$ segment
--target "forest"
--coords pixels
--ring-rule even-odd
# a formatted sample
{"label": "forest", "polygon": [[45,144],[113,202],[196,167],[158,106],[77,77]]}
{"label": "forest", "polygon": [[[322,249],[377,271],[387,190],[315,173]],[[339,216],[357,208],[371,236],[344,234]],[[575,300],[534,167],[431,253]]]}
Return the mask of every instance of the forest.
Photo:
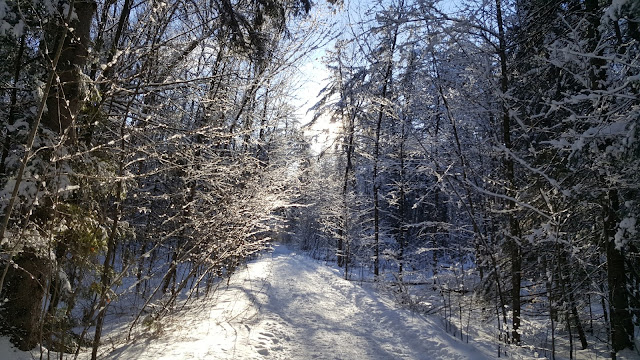
{"label": "forest", "polygon": [[[22,351],[44,346],[63,355],[89,351],[96,360],[109,310],[127,298],[128,329],[159,321],[181,304],[216,291],[241,266],[277,241],[339,266],[346,280],[375,282],[394,289],[399,302],[417,312],[440,314],[458,337],[463,337],[463,317],[478,313],[493,336],[499,356],[512,347],[543,349],[548,357],[573,358],[579,349],[604,348],[609,359],[640,346],[640,187],[640,3],[636,0],[326,0],[0,0],[0,119],[2,126],[0,169],[0,332]],[[304,123],[296,105],[300,68],[318,51],[329,75],[314,103],[306,107],[313,120]],[[439,306],[419,301],[426,291],[439,295]]]}

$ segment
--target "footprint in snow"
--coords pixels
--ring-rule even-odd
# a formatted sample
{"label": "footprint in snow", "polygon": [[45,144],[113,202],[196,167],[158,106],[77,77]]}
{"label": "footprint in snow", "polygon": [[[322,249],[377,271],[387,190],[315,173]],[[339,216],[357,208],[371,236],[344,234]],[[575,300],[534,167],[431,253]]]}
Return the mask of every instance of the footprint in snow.
{"label": "footprint in snow", "polygon": [[264,357],[270,356],[268,357],[274,356],[278,357],[277,353],[286,352],[286,349],[284,345],[281,341],[287,341],[290,337],[281,329],[282,325],[278,321],[268,320],[263,322],[260,331],[255,332],[253,336],[252,336],[254,344],[254,350],[260,355]]}

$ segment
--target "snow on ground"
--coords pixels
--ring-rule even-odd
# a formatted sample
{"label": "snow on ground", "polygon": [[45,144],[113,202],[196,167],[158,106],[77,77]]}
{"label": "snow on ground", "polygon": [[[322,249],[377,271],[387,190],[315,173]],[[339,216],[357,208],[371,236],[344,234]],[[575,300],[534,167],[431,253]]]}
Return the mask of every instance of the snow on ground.
{"label": "snow on ground", "polygon": [[373,291],[340,278],[338,270],[327,267],[305,256],[296,254],[282,246],[276,246],[272,255],[251,263],[234,276],[226,290],[221,289],[215,298],[205,303],[195,304],[166,323],[158,336],[139,340],[133,343],[115,347],[105,359],[426,359],[488,359],[473,348],[446,334],[438,323],[405,310],[398,309],[392,300],[382,298]]}
{"label": "snow on ground", "polygon": [[[479,350],[454,338],[445,332],[438,320],[424,317],[398,307],[393,301],[373,290],[342,279],[337,269],[326,266],[319,262],[276,245],[273,253],[249,264],[232,277],[228,287],[221,288],[210,298],[193,302],[160,323],[148,323],[140,328],[145,331],[131,342],[124,342],[122,333],[107,333],[100,358],[109,360],[122,359],[158,360],[163,359],[409,359],[487,359],[492,358]],[[0,359],[20,359],[20,353],[3,353],[0,349]],[[1,339],[0,347],[8,351],[5,339]],[[25,359],[31,359],[31,355],[23,353]],[[82,359],[89,354],[81,354]]]}
{"label": "snow on ground", "polygon": [[[117,311],[105,327],[108,331],[104,336],[99,358],[104,360],[219,359],[355,359],[420,359],[429,360],[468,359],[472,360],[496,358],[496,345],[491,335],[483,334],[486,323],[478,316],[472,316],[472,339],[469,345],[446,333],[440,316],[425,317],[399,307],[394,300],[376,290],[369,283],[362,286],[355,282],[343,280],[338,269],[294,252],[283,246],[276,245],[274,251],[240,269],[231,279],[228,286],[222,281],[217,292],[208,298],[194,301],[160,321],[145,320],[135,329],[132,341],[125,341],[128,328],[126,311]],[[60,359],[59,354],[41,354],[38,348],[30,353],[17,351],[11,345],[6,337],[0,337],[0,359],[28,360],[42,358]],[[509,348],[509,359],[531,359],[541,356],[521,349]],[[597,352],[579,351],[577,359],[601,359]],[[619,354],[619,359],[639,359],[637,352],[629,350]],[[90,359],[89,352],[80,353],[80,360]],[[63,359],[74,359],[74,355],[64,355]]]}

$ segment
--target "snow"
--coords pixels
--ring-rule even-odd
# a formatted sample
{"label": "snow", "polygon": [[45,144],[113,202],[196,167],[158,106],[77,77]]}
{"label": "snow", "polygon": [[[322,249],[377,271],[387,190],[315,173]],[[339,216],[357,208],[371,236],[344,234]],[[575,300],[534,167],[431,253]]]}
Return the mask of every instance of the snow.
{"label": "snow", "polygon": [[636,217],[626,217],[621,220],[618,226],[618,229],[614,237],[614,241],[616,248],[620,250],[624,248],[629,241],[629,239],[637,234],[636,225]]}
{"label": "snow", "polygon": [[[126,328],[107,334],[99,358],[108,360],[123,359],[155,360],[166,359],[475,359],[487,359],[492,358],[470,344],[466,344],[446,333],[437,317],[429,318],[401,308],[392,300],[371,287],[342,279],[339,270],[294,252],[281,245],[275,247],[272,253],[250,263],[239,271],[210,298],[194,301],[159,324],[149,318],[135,333],[139,335],[131,342],[123,341]],[[5,338],[0,338],[0,359],[31,359],[31,354],[14,351]],[[80,359],[88,358],[88,354],[81,354]]]}
{"label": "snow", "polygon": [[610,20],[615,21],[619,19],[623,6],[629,1],[627,0],[613,0],[607,9],[606,8],[604,19],[605,19],[609,18]]}
{"label": "snow", "polygon": [[22,352],[14,348],[10,342],[8,337],[2,336],[0,339],[0,359],[30,360],[34,358],[30,354],[26,352]]}
{"label": "snow", "polygon": [[20,38],[23,35],[24,31],[25,23],[21,20],[19,20],[17,24],[14,26],[13,30],[13,34],[16,38]]}
{"label": "snow", "polygon": [[206,305],[195,306],[166,325],[162,341],[144,340],[118,348],[105,358],[110,359],[132,358],[143,359],[210,358],[221,359],[404,359],[486,359],[471,347],[446,334],[438,323],[397,307],[391,299],[386,299],[372,290],[342,279],[337,269],[330,268],[303,255],[295,254],[283,246],[276,246],[272,255],[250,264],[233,278],[228,288],[222,291]]}

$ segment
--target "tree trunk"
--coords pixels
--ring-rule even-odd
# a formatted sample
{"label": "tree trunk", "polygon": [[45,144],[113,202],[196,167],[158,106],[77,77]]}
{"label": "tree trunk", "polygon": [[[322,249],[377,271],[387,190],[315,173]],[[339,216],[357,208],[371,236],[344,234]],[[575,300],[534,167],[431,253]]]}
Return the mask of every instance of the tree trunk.
{"label": "tree trunk", "polygon": [[14,329],[11,335],[11,340],[20,350],[27,351],[32,349],[37,345],[39,338],[39,330],[40,316],[42,312],[43,301],[46,294],[46,281],[50,278],[52,269],[50,261],[38,257],[32,252],[24,252],[14,258],[15,267],[11,267],[7,275],[7,281],[3,295],[8,300],[4,307],[3,316],[7,322],[9,327]]}
{"label": "tree trunk", "polygon": [[[166,293],[171,285],[174,290],[177,273],[177,267],[178,259],[177,252],[178,250],[174,248],[172,252],[171,260],[171,264],[168,272],[168,276],[166,277],[162,287],[162,293]],[[173,290],[172,293],[173,295]]]}
{"label": "tree trunk", "polygon": [[609,190],[603,211],[604,223],[604,238],[606,250],[606,257],[609,303],[610,327],[612,352],[616,353],[626,348],[633,348],[632,337],[634,333],[634,329],[632,321],[632,315],[629,310],[628,292],[626,287],[627,283],[627,274],[625,268],[625,258],[621,249],[617,248],[615,242],[614,237],[618,223],[616,214],[619,208],[618,195],[616,190]]}
{"label": "tree trunk", "polygon": [[382,101],[379,108],[375,131],[373,175],[372,174],[374,211],[374,274],[377,278],[379,274],[380,234],[380,213],[379,196],[380,198],[379,174],[380,140],[382,126],[382,122],[385,106],[384,101],[387,97],[388,89],[392,76],[393,64],[393,58],[396,46],[398,33],[398,25],[396,24],[391,42],[391,47],[389,50],[384,77],[382,80],[382,91],[381,95]]}
{"label": "tree trunk", "polygon": [[[521,271],[522,263],[520,246],[517,239],[519,238],[519,223],[514,213],[516,207],[514,200],[507,200],[507,209],[509,221],[509,238],[507,242],[509,249],[511,264],[511,283],[512,289],[511,293],[512,301],[512,339],[514,344],[520,344],[521,339],[519,331],[521,319],[520,317],[521,311],[520,286],[521,286]],[[503,98],[508,90],[508,82],[506,44],[502,13],[501,0],[496,0],[496,11],[499,39],[499,54],[501,70],[501,89]],[[515,182],[514,163],[510,154],[505,154],[503,162],[505,169],[505,173],[507,188],[507,195],[514,198],[515,192]],[[504,146],[509,153],[512,147],[511,136],[510,116],[504,98],[502,101],[502,129]]]}
{"label": "tree trunk", "polygon": [[569,299],[571,307],[571,312],[575,322],[581,344],[582,349],[584,350],[588,348],[588,344],[585,333],[584,328],[581,322],[574,298],[573,291],[570,291],[569,295]]}
{"label": "tree trunk", "polygon": [[[124,174],[125,164],[125,147],[126,143],[125,136],[125,129],[127,116],[125,116],[120,127],[120,147],[121,155],[119,163],[118,174],[119,179],[117,186],[115,197],[115,204],[112,223],[108,240],[107,241],[107,252],[104,259],[100,283],[101,290],[97,308],[98,312],[91,356],[91,360],[96,360],[98,347],[100,346],[100,342],[104,320],[106,316],[106,309],[110,303],[109,292],[112,284],[112,273],[114,269],[115,254],[116,250],[118,224],[122,215],[122,197],[124,190],[124,182],[122,178]],[[127,108],[125,113],[129,114],[129,108]]]}
{"label": "tree trunk", "polygon": [[[80,1],[76,0],[73,4],[78,19],[71,21],[70,25],[73,29],[72,36],[56,36],[55,42],[64,41],[63,49],[58,63],[57,72],[59,80],[53,87],[47,99],[47,111],[42,120],[43,125],[60,134],[64,133],[73,123],[81,107],[84,98],[81,85],[81,71],[86,62],[90,43],[90,30],[94,12],[97,6],[95,1],[89,0]],[[65,24],[57,24],[55,30],[56,34],[65,34]],[[69,134],[70,139],[75,140],[75,134],[71,128]]]}
{"label": "tree trunk", "polygon": [[[23,35],[20,40],[17,56],[16,56],[13,80],[13,87],[11,91],[10,99],[9,112],[7,122],[10,126],[15,123],[17,112],[17,99],[18,83],[22,67],[22,57],[24,53],[26,35]],[[7,128],[3,145],[1,158],[0,161],[0,173],[2,176],[6,176],[5,164],[11,145],[11,139],[13,131],[11,131]]]}
{"label": "tree trunk", "polygon": [[[603,238],[606,256],[609,306],[611,342],[613,359],[617,352],[626,348],[633,348],[632,338],[634,333],[631,313],[629,309],[629,303],[627,285],[627,276],[625,268],[625,258],[622,247],[617,249],[614,238],[618,222],[619,201],[617,189],[609,189],[603,201]],[[600,24],[600,6],[597,0],[585,0],[586,15],[589,22],[587,37],[590,50],[597,55],[590,58],[590,69],[589,74],[592,90],[603,90],[603,83],[606,79],[606,73],[604,67],[607,61],[602,57],[603,50],[597,48],[601,36],[599,32]],[[608,186],[602,180],[603,186]]]}
{"label": "tree trunk", "polygon": [[[349,232],[349,208],[348,203],[349,183],[353,169],[353,155],[355,148],[354,142],[355,130],[355,115],[349,108],[345,113],[344,109],[341,109],[342,120],[346,120],[346,142],[345,151],[346,161],[344,171],[342,194],[342,217],[340,227],[338,231],[337,258],[337,266],[342,267],[345,263],[344,258],[345,244],[348,240]],[[340,56],[338,54],[340,83],[340,94],[347,104],[346,97],[347,99],[346,90],[343,86],[344,75],[342,69],[342,64],[340,60]]]}
{"label": "tree trunk", "polygon": [[115,240],[115,236],[117,228],[118,216],[114,220],[107,246],[108,247],[103,264],[100,284],[101,290],[97,305],[98,315],[96,321],[96,327],[93,344],[91,360],[96,360],[97,356],[97,352],[100,342],[104,320],[106,316],[106,309],[109,303],[109,292],[111,284],[111,275],[112,271],[111,260],[115,255],[115,249],[116,245]]}
{"label": "tree trunk", "polygon": [[402,283],[404,266],[405,236],[406,217],[405,204],[406,199],[405,180],[405,122],[403,118],[401,125],[401,133],[399,155],[400,165],[400,181],[399,198],[398,241],[399,247],[398,264],[399,279]]}
{"label": "tree trunk", "polygon": [[[40,104],[27,141],[25,154],[17,176],[10,202],[6,209],[0,233],[0,238],[4,237],[17,195],[17,191],[22,179],[40,122],[62,135],[77,114],[82,98],[79,91],[80,68],[86,60],[92,17],[96,4],[92,1],[71,1],[70,6],[75,9],[78,18],[70,24],[74,29],[74,36],[67,36],[68,29],[64,23],[57,23],[54,30],[52,68],[42,97],[46,99]],[[13,258],[18,268],[4,272],[0,281],[0,293],[3,288],[4,274],[8,275],[11,284],[7,286],[6,297],[10,300],[5,306],[9,326],[16,329],[16,334],[12,339],[21,350],[29,350],[38,343],[40,329],[39,322],[45,294],[45,282],[50,278],[52,265],[49,259],[38,258],[32,250],[27,249]],[[54,85],[54,80],[56,73],[61,81]],[[45,101],[49,111],[44,115]],[[67,23],[71,16],[71,12],[67,17]],[[62,104],[62,109],[57,106]]]}

